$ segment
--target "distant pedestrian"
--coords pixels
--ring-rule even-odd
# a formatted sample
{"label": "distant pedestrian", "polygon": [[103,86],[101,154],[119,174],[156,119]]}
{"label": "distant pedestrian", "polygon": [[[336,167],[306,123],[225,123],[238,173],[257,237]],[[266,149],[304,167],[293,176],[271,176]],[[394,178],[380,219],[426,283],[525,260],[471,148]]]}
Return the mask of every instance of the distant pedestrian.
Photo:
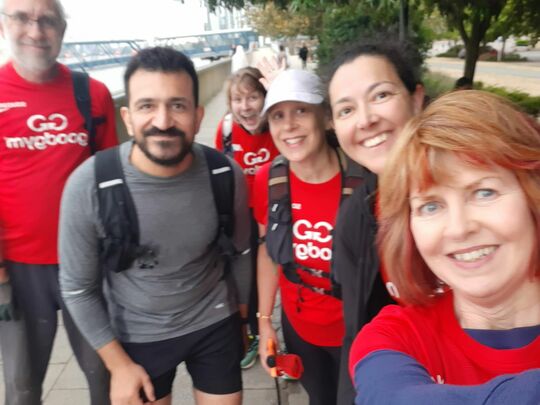
{"label": "distant pedestrian", "polygon": [[241,69],[249,66],[249,62],[248,61],[247,56],[242,45],[238,45],[232,57],[231,64],[231,73],[233,73]]}
{"label": "distant pedestrian", "polygon": [[290,65],[286,49],[284,45],[280,44],[279,46],[279,50],[277,58],[278,62],[278,66],[283,69],[286,69],[290,67]]}
{"label": "distant pedestrian", "polygon": [[473,81],[469,78],[465,77],[461,77],[455,81],[454,90],[469,90],[473,89]]}
{"label": "distant pedestrian", "polygon": [[299,56],[302,62],[302,68],[305,69],[306,69],[307,65],[307,61],[309,53],[309,51],[305,43],[303,41],[302,46],[299,51]]}

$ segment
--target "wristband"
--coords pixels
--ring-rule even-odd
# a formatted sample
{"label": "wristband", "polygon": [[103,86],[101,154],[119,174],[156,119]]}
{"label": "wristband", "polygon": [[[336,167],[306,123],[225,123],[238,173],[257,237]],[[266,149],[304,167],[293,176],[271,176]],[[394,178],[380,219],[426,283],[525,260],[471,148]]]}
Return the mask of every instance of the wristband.
{"label": "wristband", "polygon": [[263,315],[259,312],[257,312],[256,315],[257,318],[260,319],[266,319],[273,320],[273,319],[272,315]]}

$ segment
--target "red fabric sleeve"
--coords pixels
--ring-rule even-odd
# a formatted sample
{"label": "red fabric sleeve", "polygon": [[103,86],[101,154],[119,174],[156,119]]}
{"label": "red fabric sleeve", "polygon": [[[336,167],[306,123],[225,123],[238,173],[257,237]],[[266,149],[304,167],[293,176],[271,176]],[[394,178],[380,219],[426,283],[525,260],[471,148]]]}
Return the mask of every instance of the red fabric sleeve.
{"label": "red fabric sleeve", "polygon": [[223,140],[222,131],[223,119],[219,122],[216,133],[215,138],[214,145],[215,143],[215,149],[220,150],[218,151],[223,151]]}
{"label": "red fabric sleeve", "polygon": [[271,166],[271,162],[268,163],[260,167],[255,176],[253,187],[252,201],[254,217],[259,224],[263,225],[267,225],[268,201],[268,187],[269,171]]}
{"label": "red fabric sleeve", "polygon": [[401,352],[409,355],[407,348],[411,348],[411,338],[415,333],[417,327],[421,328],[421,325],[413,326],[412,331],[406,316],[403,316],[404,308],[397,305],[390,305],[383,308],[375,318],[361,329],[354,341],[349,356],[349,372],[353,377],[356,364],[369,354],[378,350],[392,350]]}

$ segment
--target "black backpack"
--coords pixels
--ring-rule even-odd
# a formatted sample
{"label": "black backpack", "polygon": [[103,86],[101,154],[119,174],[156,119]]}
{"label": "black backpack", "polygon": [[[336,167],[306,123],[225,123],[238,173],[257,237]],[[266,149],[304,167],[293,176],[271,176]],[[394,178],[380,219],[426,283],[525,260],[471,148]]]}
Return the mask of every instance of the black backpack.
{"label": "black backpack", "polygon": [[[151,253],[151,248],[140,245],[140,236],[136,210],[131,194],[126,184],[120,157],[119,146],[102,151],[97,152],[95,158],[95,172],[97,193],[99,205],[99,216],[104,227],[106,236],[100,240],[99,255],[101,268],[105,271],[120,272],[130,268],[135,260]],[[201,145],[208,165],[212,190],[219,221],[218,232],[215,240],[220,248],[221,253],[226,259],[225,273],[229,272],[230,258],[237,253],[232,241],[234,229],[234,188],[235,184],[234,173],[231,163],[225,155],[207,146]]]}
{"label": "black backpack", "polygon": [[[289,181],[289,162],[281,155],[273,160],[270,170],[269,179],[269,199],[267,232],[265,238],[267,251],[272,260],[282,266],[283,273],[288,280],[319,294],[329,295],[341,299],[341,292],[338,284],[334,282],[330,274],[319,269],[309,268],[296,263],[293,250],[292,215]],[[355,188],[364,181],[364,172],[363,168],[348,158],[340,149],[336,148],[341,171],[341,205],[346,198],[352,194]],[[303,271],[313,276],[330,279],[332,286],[330,290],[313,286],[304,282],[299,275],[299,271]]]}
{"label": "black backpack", "polygon": [[90,150],[92,155],[96,153],[96,142],[95,119],[92,118],[91,113],[91,101],[89,87],[89,75],[83,72],[71,71],[72,83],[77,106],[80,113],[84,119],[84,126],[88,133]]}

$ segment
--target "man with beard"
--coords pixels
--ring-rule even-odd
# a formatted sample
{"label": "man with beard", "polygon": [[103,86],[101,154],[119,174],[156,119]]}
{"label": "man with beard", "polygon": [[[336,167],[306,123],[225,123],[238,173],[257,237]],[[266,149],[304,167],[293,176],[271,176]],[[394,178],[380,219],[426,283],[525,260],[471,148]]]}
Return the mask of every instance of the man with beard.
{"label": "man with beard", "polygon": [[[196,404],[241,404],[241,380],[240,365],[242,345],[239,311],[244,315],[249,291],[249,254],[239,255],[232,260],[230,271],[226,272],[218,243],[218,216],[212,192],[208,160],[203,146],[193,142],[205,112],[198,102],[198,79],[192,62],[183,54],[170,48],[143,49],[129,62],[124,77],[128,106],[121,109],[122,117],[133,140],[120,145],[117,152],[124,176],[123,181],[132,198],[138,223],[140,247],[148,247],[145,254],[136,258],[122,271],[104,266],[100,250],[106,228],[99,213],[101,199],[96,198],[97,191],[115,184],[110,181],[96,184],[96,159],[90,159],[78,168],[69,179],[62,200],[60,227],[60,254],[62,261],[60,279],[62,294],[76,323],[103,360],[111,374],[111,399],[113,405],[145,403],[171,404],[171,389],[177,366],[184,361],[193,381]],[[225,160],[234,173],[234,233],[231,238],[237,252],[249,251],[249,218],[246,186],[240,166]],[[105,295],[101,287],[105,279]]]}
{"label": "man with beard", "polygon": [[15,405],[41,405],[42,388],[58,324],[58,311],[62,310],[64,324],[71,346],[88,382],[92,405],[108,404],[108,373],[101,360],[79,332],[65,308],[59,292],[57,247],[59,210],[62,190],[70,173],[94,151],[117,145],[113,101],[105,85],[93,79],[88,80],[93,131],[88,128],[76,102],[72,73],[67,67],[57,62],[66,26],[66,22],[62,6],[58,0],[2,0],[0,4],[0,34],[6,42],[10,53],[8,62],[0,68],[0,339],[2,351],[6,404]]}

